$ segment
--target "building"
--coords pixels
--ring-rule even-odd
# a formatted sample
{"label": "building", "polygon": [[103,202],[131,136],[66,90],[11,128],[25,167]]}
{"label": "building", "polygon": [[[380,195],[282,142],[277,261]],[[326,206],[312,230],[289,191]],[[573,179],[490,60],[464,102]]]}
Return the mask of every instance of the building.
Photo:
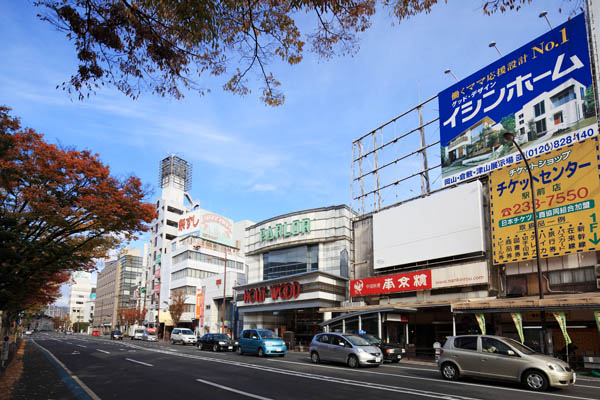
{"label": "building", "polygon": [[[146,262],[147,266],[145,273],[145,306],[148,311],[146,319],[149,324],[164,324],[167,320],[167,307],[165,303],[169,301],[169,291],[170,271],[167,265],[163,262],[172,242],[178,235],[178,222],[186,212],[195,206],[186,192],[191,189],[192,181],[192,165],[179,157],[172,155],[160,161],[159,178],[159,185],[162,190],[161,196],[156,203],[156,210],[157,218],[152,221],[150,229],[150,240]],[[186,198],[191,203],[189,207],[185,205]],[[159,321],[160,311],[164,318]]]}
{"label": "building", "polygon": [[243,321],[243,328],[265,328],[273,330],[285,338],[290,345],[307,345],[314,334],[320,330],[319,324],[328,316],[319,312],[319,308],[338,307],[346,300],[349,277],[354,273],[348,266],[352,255],[352,220],[356,214],[347,206],[341,205],[295,212],[271,218],[246,228],[246,262],[248,266],[247,283],[234,288],[237,292],[237,309]]}
{"label": "building", "polygon": [[[197,208],[182,215],[178,220],[177,237],[164,255],[160,266],[170,272],[169,283],[169,293],[173,302],[173,295],[183,292],[185,302],[184,311],[177,325],[191,328],[202,334],[210,331],[214,332],[222,329],[221,323],[222,319],[218,314],[223,302],[223,285],[227,286],[226,295],[226,313],[228,317],[225,322],[225,329],[230,330],[235,319],[233,315],[233,286],[246,282],[246,268],[244,256],[244,236],[246,227],[252,225],[252,221],[243,221],[235,223],[230,219],[214,213]],[[168,326],[174,325],[167,312],[160,312],[166,316],[160,321]],[[225,262],[227,266],[225,275]]]}
{"label": "building", "polygon": [[139,292],[141,279],[143,272],[143,266],[141,252],[139,249],[131,249],[125,248],[120,251],[117,259],[107,262],[103,270],[98,273],[95,305],[94,322],[94,327],[102,328],[104,333],[108,333],[111,329],[115,329],[119,326],[125,323],[119,320],[119,309],[125,309],[136,308],[138,304],[135,293]]}
{"label": "building", "polygon": [[515,124],[518,143],[525,143],[537,139],[543,136],[549,138],[556,133],[567,129],[581,121],[584,117],[584,100],[586,88],[576,80],[572,78],[548,92],[544,92],[527,103],[522,107],[520,111],[515,113]]}
{"label": "building", "polygon": [[69,304],[68,302],[69,312],[69,318],[74,330],[79,331],[81,330],[80,325],[83,324],[86,330],[93,319],[93,306],[90,302],[92,296],[95,292],[96,288],[91,279],[91,273],[83,271],[74,272],[70,281]]}

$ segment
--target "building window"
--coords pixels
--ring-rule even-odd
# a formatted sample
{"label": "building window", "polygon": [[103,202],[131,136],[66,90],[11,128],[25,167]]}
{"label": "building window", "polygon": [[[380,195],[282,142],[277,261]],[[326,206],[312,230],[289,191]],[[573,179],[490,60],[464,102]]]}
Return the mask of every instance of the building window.
{"label": "building window", "polygon": [[264,269],[263,272],[263,279],[266,280],[311,271],[318,270],[318,245],[311,245],[309,246],[301,246],[268,252],[263,254]]}
{"label": "building window", "polygon": [[535,126],[536,124],[536,133],[539,134],[547,131],[546,122],[546,120],[545,119],[541,119],[543,120],[536,121]]}
{"label": "building window", "polygon": [[534,106],[534,111],[535,117],[537,117],[544,114],[545,112],[545,108],[544,101],[541,101],[541,102],[535,105]]}
{"label": "building window", "polygon": [[175,208],[171,206],[167,206],[167,211],[180,215],[184,214],[183,213],[183,211],[179,209]]}
{"label": "building window", "polygon": [[178,223],[174,221],[167,219],[167,225],[173,227],[177,228],[178,227]]}
{"label": "building window", "polygon": [[201,279],[217,275],[216,273],[201,270],[190,268],[186,268],[175,272],[171,274],[171,280],[174,280],[188,277]]}
{"label": "building window", "polygon": [[557,125],[563,123],[563,113],[561,110],[561,112],[554,114],[553,118],[554,120],[554,124]]}
{"label": "building window", "polygon": [[183,287],[179,287],[171,289],[171,296],[173,296],[179,291],[183,292],[184,295],[195,295],[196,293],[196,287],[194,286],[181,286]]}

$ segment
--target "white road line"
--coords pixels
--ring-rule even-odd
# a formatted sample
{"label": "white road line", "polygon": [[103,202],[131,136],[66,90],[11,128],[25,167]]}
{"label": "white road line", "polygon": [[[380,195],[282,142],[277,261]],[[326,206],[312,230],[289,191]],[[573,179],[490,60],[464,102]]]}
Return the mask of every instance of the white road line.
{"label": "white road line", "polygon": [[64,342],[70,345],[72,345],[72,343],[70,342]]}
{"label": "white road line", "polygon": [[387,367],[397,368],[404,369],[417,370],[422,371],[426,371],[435,372],[439,371],[436,367],[435,369],[425,368],[417,368],[404,366],[394,365],[384,365]]}
{"label": "white road line", "polygon": [[151,364],[146,363],[139,361],[128,358],[125,358],[125,360],[129,361],[143,365],[153,367],[153,365]]}
{"label": "white road line", "polygon": [[87,348],[87,346],[81,345],[77,345],[78,347]]}
{"label": "white road line", "polygon": [[99,349],[95,349],[98,351],[106,354],[110,354],[110,352],[103,350]]}
{"label": "white road line", "polygon": [[225,390],[239,394],[249,397],[262,400],[272,400],[272,399],[265,397],[256,395],[242,391],[228,387],[211,382],[204,380],[200,379],[196,379],[196,381],[209,385]]}

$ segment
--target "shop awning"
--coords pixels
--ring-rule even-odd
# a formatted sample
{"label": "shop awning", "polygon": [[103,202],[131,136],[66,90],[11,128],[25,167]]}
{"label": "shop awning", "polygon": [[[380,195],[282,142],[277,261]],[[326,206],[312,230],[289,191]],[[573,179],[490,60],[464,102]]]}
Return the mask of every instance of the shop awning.
{"label": "shop awning", "polygon": [[536,296],[514,298],[488,299],[480,300],[474,299],[452,303],[452,313],[471,313],[494,312],[527,311],[552,310],[593,309],[600,309],[600,293],[582,293],[580,294],[549,294],[544,296],[544,300]]}
{"label": "shop awning", "polygon": [[417,311],[418,308],[447,307],[451,306],[451,302],[445,301],[447,302],[417,302],[405,303],[383,304],[370,305],[337,307],[321,308],[318,312],[343,312],[366,311],[370,311],[375,310],[379,308],[390,308],[401,311],[406,311],[410,309],[413,311]]}
{"label": "shop awning", "polygon": [[302,301],[296,302],[274,303],[265,304],[249,306],[238,306],[237,310],[239,313],[262,312],[266,312],[287,310],[296,309],[312,308],[327,307],[332,304],[324,301],[316,300],[314,301]]}
{"label": "shop awning", "polygon": [[375,313],[380,312],[416,312],[417,310],[416,308],[406,307],[396,307],[398,306],[391,307],[387,306],[387,307],[372,308],[368,310],[357,311],[344,314],[328,320],[323,322],[318,325],[325,326],[336,322],[344,319],[348,319],[359,315],[363,315]]}

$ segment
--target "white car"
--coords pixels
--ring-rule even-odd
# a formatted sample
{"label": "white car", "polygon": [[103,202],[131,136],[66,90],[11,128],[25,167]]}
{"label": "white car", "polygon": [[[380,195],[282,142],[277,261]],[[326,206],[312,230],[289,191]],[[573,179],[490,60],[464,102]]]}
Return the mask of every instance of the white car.
{"label": "white car", "polygon": [[171,334],[171,344],[180,343],[183,345],[190,344],[196,345],[197,340],[196,336],[192,330],[185,328],[174,328]]}
{"label": "white car", "polygon": [[143,340],[144,336],[144,329],[136,329],[134,332],[133,337],[132,335],[131,340]]}
{"label": "white car", "polygon": [[27,330],[23,333],[26,335],[32,335],[34,331],[32,330]]}

